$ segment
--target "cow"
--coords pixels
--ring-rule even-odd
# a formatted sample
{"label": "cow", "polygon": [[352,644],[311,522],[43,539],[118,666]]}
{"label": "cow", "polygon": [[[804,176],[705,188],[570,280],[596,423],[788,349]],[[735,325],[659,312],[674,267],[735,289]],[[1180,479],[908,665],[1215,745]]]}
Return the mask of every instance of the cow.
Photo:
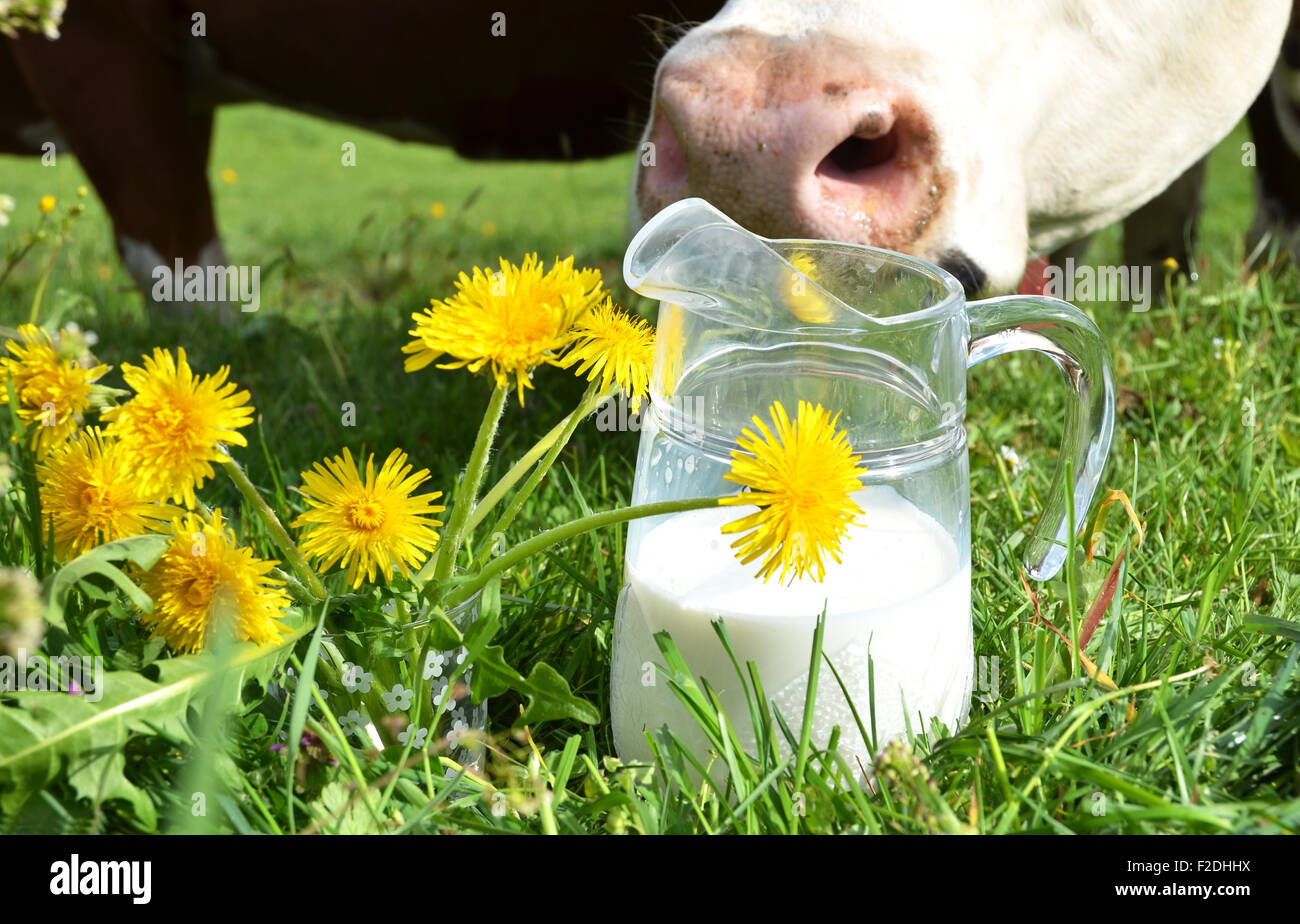
{"label": "cow", "polygon": [[[556,7],[541,3],[509,6],[478,0],[385,0],[358,4],[297,0],[231,0],[197,3],[174,0],[77,0],[69,5],[57,41],[31,34],[0,42],[0,151],[39,152],[46,143],[73,150],[110,213],[122,262],[147,294],[153,290],[157,266],[221,267],[227,262],[217,230],[208,178],[208,160],[216,106],[260,100],[376,130],[400,139],[445,145],[472,159],[579,159],[605,156],[631,147],[648,107],[655,64],[671,30],[716,13],[718,0],[579,0]],[[188,306],[176,303],[169,314],[184,317]]]}
{"label": "cow", "polygon": [[[1041,288],[1042,255],[1078,253],[1090,231],[1125,215],[1126,262],[1151,263],[1171,256],[1188,267],[1205,151],[1234,124],[1265,80],[1283,31],[1288,0],[1150,0],[1146,4],[1073,0],[795,2],[790,0],[693,0],[579,0],[500,12],[495,3],[399,0],[336,7],[309,0],[224,0],[220,4],[154,0],[79,0],[70,7],[57,42],[36,36],[0,41],[0,151],[35,152],[48,143],[76,152],[112,217],[119,252],[132,276],[150,294],[158,265],[224,266],[207,177],[213,113],[223,103],[263,100],[375,129],[403,139],[445,144],[474,159],[599,157],[630,147],[645,124],[633,189],[631,226],[683,195],[703,195],[756,231],[773,236],[835,237],[904,250],[941,263],[975,293]],[[1300,44],[1294,25],[1274,75],[1251,107],[1260,205],[1249,240],[1262,246],[1300,228]],[[676,33],[681,36],[654,70],[656,49]]]}
{"label": "cow", "polygon": [[[685,34],[662,58],[634,182],[634,207],[640,221],[685,195],[704,197],[754,232],[771,237],[826,238],[882,246],[918,256],[950,270],[970,293],[1016,291],[1024,281],[1027,259],[1052,252],[1128,215],[1134,216],[1129,252],[1137,260],[1185,252],[1205,154],[1237,124],[1270,78],[1292,9],[1292,0],[993,0],[989,2],[730,0],[716,16]],[[1262,213],[1255,232],[1295,220],[1300,142],[1268,131],[1286,111],[1271,88],[1251,112],[1258,139],[1276,163],[1270,174],[1259,151]]]}

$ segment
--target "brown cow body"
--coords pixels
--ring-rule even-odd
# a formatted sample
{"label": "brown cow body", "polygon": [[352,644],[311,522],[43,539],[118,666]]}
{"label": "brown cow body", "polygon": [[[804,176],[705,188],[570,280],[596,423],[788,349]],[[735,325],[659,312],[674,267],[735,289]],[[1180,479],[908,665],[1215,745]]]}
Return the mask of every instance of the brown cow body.
{"label": "brown cow body", "polygon": [[655,30],[713,13],[718,3],[687,0],[567,4],[563,11],[535,3],[498,13],[499,4],[413,0],[337,5],[310,0],[232,0],[200,4],[153,0],[80,0],[70,5],[58,41],[32,35],[0,44],[0,151],[33,152],[50,140],[75,152],[113,218],[119,250],[132,275],[147,287],[154,265],[224,263],[207,178],[214,108],[224,103],[261,100],[352,123],[399,138],[443,144],[468,157],[568,159],[604,156],[630,147],[647,109],[657,52]]}

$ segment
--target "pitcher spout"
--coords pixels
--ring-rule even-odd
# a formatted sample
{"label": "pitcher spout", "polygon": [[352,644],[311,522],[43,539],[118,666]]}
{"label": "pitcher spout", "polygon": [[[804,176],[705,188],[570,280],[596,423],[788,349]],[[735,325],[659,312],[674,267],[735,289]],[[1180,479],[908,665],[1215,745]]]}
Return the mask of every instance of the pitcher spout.
{"label": "pitcher spout", "polygon": [[[625,254],[623,272],[625,280],[631,288],[650,298],[678,292],[681,282],[667,278],[682,256],[671,257],[674,247],[695,233],[711,228],[738,229],[739,225],[703,199],[689,198],[673,203],[650,219],[633,238]],[[708,284],[717,282],[708,278],[696,281]]]}
{"label": "pitcher spout", "polygon": [[728,323],[745,323],[777,330],[799,328],[813,318],[817,324],[860,328],[867,319],[825,288],[810,274],[811,262],[801,266],[781,254],[763,238],[749,232],[703,199],[691,198],[675,202],[650,219],[631,241],[625,256],[623,270],[628,286],[642,295],[708,315],[721,308]]}

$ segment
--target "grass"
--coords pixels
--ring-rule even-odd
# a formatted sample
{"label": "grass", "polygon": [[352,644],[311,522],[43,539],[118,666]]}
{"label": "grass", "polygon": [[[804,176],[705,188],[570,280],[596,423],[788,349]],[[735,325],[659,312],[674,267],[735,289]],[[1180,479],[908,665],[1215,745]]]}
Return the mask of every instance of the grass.
{"label": "grass", "polygon": [[[1124,490],[1145,528],[1143,536],[1114,508],[1093,561],[1078,547],[1062,577],[1031,588],[1021,581],[1018,548],[1048,483],[1063,420],[1063,389],[1046,359],[1022,355],[983,365],[970,378],[974,648],[995,681],[958,734],[936,728],[886,755],[874,788],[835,784],[838,757],[801,742],[800,717],[759,715],[767,744],[757,756],[736,753],[708,707],[708,687],[667,653],[672,684],[696,708],[737,784],[724,794],[693,782],[708,759],[661,739],[658,772],[618,764],[607,719],[591,727],[566,719],[512,731],[524,703],[512,693],[493,698],[489,728],[497,741],[490,785],[429,781],[414,769],[381,781],[384,826],[404,831],[879,832],[1274,832],[1300,829],[1300,385],[1300,276],[1293,268],[1242,279],[1238,268],[1252,205],[1237,132],[1214,152],[1197,283],[1174,283],[1170,302],[1143,314],[1086,304],[1108,339],[1122,396],[1106,490]],[[447,490],[468,453],[487,390],[463,373],[403,374],[397,360],[412,311],[447,291],[458,269],[533,250],[599,265],[618,293],[631,157],[580,165],[480,165],[281,111],[249,106],[222,111],[212,165],[218,212],[231,260],[262,265],[262,311],[226,329],[196,331],[150,324],[114,255],[107,220],[93,197],[52,275],[41,319],[75,321],[99,334],[98,355],[116,366],[155,345],[185,345],[198,369],[227,363],[258,409],[256,429],[240,459],[280,512],[296,507],[297,472],[342,446],[383,454],[399,444]],[[349,762],[307,749],[309,786],[286,788],[287,758],[266,748],[291,702],[278,687],[245,701],[223,758],[189,746],[200,719],[193,712],[126,743],[125,772],[165,819],[188,807],[184,779],[233,766],[207,823],[218,830],[283,832],[315,821],[321,830],[373,830],[365,802],[349,802]],[[607,718],[610,645],[623,554],[619,529],[561,545],[507,580],[499,643],[522,672],[545,660]],[[509,534],[511,543],[583,512],[627,503],[637,438],[585,426]],[[0,822],[2,830],[149,830],[122,800],[87,794],[65,775]],[[523,409],[511,401],[494,465],[498,470],[578,400],[579,384],[551,369]],[[33,160],[0,157],[0,188],[29,210],[44,192],[68,201],[85,178],[66,154],[53,169]],[[1123,548],[1116,592],[1084,653],[1114,681],[1114,690],[1087,675],[1034,612],[1073,636]],[[0,290],[0,325],[26,320],[42,262],[32,260]],[[123,659],[146,644],[126,616],[97,621],[86,636],[116,646]],[[0,563],[31,564],[31,547],[1,503]],[[1118,232],[1109,229],[1093,242],[1094,262],[1118,261]],[[354,752],[376,778],[393,769],[390,758]],[[235,489],[216,481],[208,500],[237,510]],[[329,744],[328,721],[314,709],[302,718]],[[342,142],[357,142],[357,167],[339,165]],[[999,453],[1010,445],[1028,465],[1013,473]],[[269,550],[259,525],[244,518],[239,529]],[[343,403],[356,405],[356,427],[343,426]],[[795,761],[771,745],[788,734]],[[233,185],[216,178],[224,166],[237,171]]]}

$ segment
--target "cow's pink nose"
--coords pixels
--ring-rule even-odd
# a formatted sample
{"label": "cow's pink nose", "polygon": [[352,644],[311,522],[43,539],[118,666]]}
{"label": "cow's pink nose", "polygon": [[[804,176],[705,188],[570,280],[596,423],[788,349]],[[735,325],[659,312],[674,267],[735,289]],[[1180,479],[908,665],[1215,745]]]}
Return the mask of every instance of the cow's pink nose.
{"label": "cow's pink nose", "polygon": [[898,249],[912,249],[942,204],[947,182],[937,160],[937,139],[924,110],[902,89],[862,78],[850,79],[837,64],[832,71],[816,53],[782,47],[745,35],[730,42],[732,54],[696,55],[684,66],[665,61],[657,90],[657,104],[638,176],[638,201],[645,216],[684,196],[703,196],[753,231],[772,237],[813,237],[855,241]]}

